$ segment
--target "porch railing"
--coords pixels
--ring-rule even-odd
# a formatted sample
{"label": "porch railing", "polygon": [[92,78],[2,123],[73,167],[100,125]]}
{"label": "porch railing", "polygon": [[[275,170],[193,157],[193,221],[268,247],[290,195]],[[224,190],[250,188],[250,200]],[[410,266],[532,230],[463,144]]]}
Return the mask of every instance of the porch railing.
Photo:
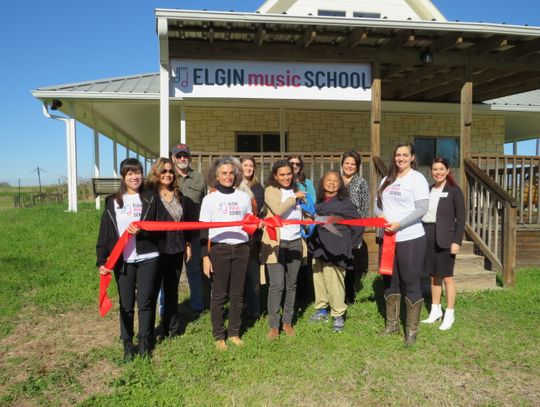
{"label": "porch railing", "polygon": [[495,155],[475,155],[471,157],[472,161],[512,197],[517,201],[517,222],[523,224],[540,223],[540,214],[539,207],[540,197],[539,178],[540,156]]}
{"label": "porch railing", "polygon": [[[331,169],[340,170],[342,152],[297,152],[275,153],[258,153],[254,152],[250,153],[226,152],[200,152],[196,151],[191,153],[192,157],[192,167],[205,174],[210,166],[214,159],[224,156],[232,156],[239,157],[243,155],[252,156],[256,162],[256,174],[259,180],[264,183],[271,169],[272,164],[277,160],[285,158],[290,154],[298,154],[302,156],[304,163],[304,171],[307,177],[313,180],[316,189],[320,178],[325,171]],[[371,155],[367,153],[361,154],[362,158],[362,164],[359,170],[361,176],[368,180],[370,175],[370,167]]]}
{"label": "porch railing", "polygon": [[517,201],[504,189],[497,183],[481,168],[472,159],[465,159],[465,171],[468,187],[466,205],[466,232],[496,269],[503,272],[503,284],[505,287],[514,285],[514,272],[516,256],[516,221]]}

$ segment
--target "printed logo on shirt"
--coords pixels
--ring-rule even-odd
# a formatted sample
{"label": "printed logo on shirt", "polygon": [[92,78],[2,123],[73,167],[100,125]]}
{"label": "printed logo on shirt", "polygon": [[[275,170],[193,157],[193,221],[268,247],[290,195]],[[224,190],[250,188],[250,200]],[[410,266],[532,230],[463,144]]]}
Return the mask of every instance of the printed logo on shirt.
{"label": "printed logo on shirt", "polygon": [[221,203],[219,205],[219,209],[220,213],[226,215],[226,214],[231,215],[242,215],[242,211],[240,206],[238,202],[234,201],[233,202]]}
{"label": "printed logo on shirt", "polygon": [[398,184],[394,183],[387,188],[385,192],[389,194],[389,195],[400,196],[401,196],[401,184]]}
{"label": "printed logo on shirt", "polygon": [[131,217],[140,218],[142,213],[142,204],[140,203],[137,203],[133,204],[124,204],[123,208],[116,207],[115,209],[117,213],[123,215]]}

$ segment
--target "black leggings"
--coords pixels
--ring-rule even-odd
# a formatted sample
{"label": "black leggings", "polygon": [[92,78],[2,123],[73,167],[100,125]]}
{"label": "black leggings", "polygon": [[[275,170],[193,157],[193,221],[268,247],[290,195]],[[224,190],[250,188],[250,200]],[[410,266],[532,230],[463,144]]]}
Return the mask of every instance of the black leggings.
{"label": "black leggings", "polygon": [[418,238],[401,242],[396,242],[395,258],[393,272],[392,276],[383,276],[385,287],[385,296],[393,294],[399,294],[402,288],[405,295],[410,301],[413,304],[422,298],[420,282],[420,277],[423,271],[425,263],[426,245],[426,237],[422,236]]}

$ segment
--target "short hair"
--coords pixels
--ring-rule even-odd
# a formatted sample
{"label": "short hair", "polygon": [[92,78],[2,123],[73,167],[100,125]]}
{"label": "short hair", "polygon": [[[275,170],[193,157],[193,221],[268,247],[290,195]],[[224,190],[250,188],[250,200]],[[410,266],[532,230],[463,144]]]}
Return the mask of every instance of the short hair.
{"label": "short hair", "polygon": [[359,172],[362,161],[361,155],[356,151],[354,150],[350,150],[345,152],[342,154],[341,162],[341,166],[343,166],[345,160],[350,157],[353,158],[356,164],[357,169],[356,170],[357,174]]}
{"label": "short hair", "polygon": [[242,180],[241,166],[239,166],[239,160],[231,156],[226,156],[215,159],[208,171],[207,178],[208,187],[211,189],[216,188],[220,184],[217,180],[217,172],[221,166],[226,165],[232,165],[235,177],[233,187],[237,188]]}

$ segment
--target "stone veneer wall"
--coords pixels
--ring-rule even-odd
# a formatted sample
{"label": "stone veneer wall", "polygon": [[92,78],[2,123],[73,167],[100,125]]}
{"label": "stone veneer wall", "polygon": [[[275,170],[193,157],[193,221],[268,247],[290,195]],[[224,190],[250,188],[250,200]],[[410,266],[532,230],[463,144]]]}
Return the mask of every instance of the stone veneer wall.
{"label": "stone veneer wall", "polygon": [[[329,152],[344,151],[352,148],[362,151],[370,151],[370,114],[366,112],[292,111],[285,111],[285,129],[289,134],[288,150],[302,152]],[[249,132],[279,132],[279,110],[264,110],[186,109],[186,123],[187,141],[193,151],[235,151],[235,135],[236,131]],[[381,153],[386,162],[397,142],[413,140],[415,136],[428,136],[459,137],[460,131],[458,115],[429,115],[388,113],[382,115],[381,130]],[[495,153],[502,154],[504,150],[504,141],[505,123],[503,117],[474,115],[473,120],[471,147],[472,152]]]}

